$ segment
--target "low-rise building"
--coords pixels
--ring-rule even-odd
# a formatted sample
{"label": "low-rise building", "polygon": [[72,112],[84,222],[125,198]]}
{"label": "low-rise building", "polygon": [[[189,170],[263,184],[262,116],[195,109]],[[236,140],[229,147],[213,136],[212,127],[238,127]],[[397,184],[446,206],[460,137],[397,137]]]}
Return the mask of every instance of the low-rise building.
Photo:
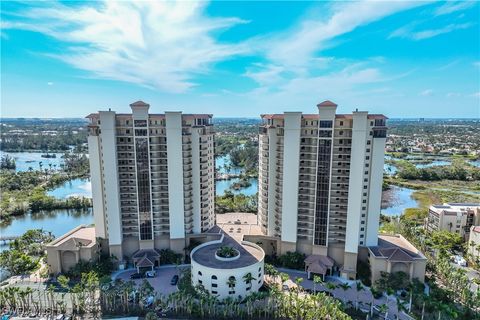
{"label": "low-rise building", "polygon": [[[237,241],[228,235],[223,234],[220,239],[207,242],[196,247],[191,253],[192,286],[196,287],[201,286],[212,295],[222,299],[230,297],[235,299],[246,296],[253,292],[257,292],[263,284],[264,278],[264,261],[265,253],[261,247],[249,241]],[[228,247],[234,250],[235,254],[230,257],[222,257],[220,253],[223,247]]]}
{"label": "low-rise building", "polygon": [[468,252],[475,260],[479,259],[480,255],[480,226],[472,226],[470,229],[469,239],[468,244]]}
{"label": "low-rise building", "polygon": [[408,241],[402,235],[378,235],[378,245],[368,247],[368,260],[371,270],[371,279],[373,283],[381,278],[382,272],[392,273],[399,272],[403,272],[407,274],[410,280],[417,279],[423,283],[424,281],[427,258]]}
{"label": "low-rise building", "polygon": [[425,222],[425,227],[428,232],[443,230],[459,234],[464,240],[468,240],[471,227],[480,223],[480,203],[446,203],[442,205],[431,205],[429,209],[429,214]]}
{"label": "low-rise building", "polygon": [[58,274],[69,270],[82,260],[83,261],[90,261],[96,259],[99,253],[98,246],[95,235],[95,227],[88,227],[84,225],[80,225],[67,233],[51,242],[46,246],[47,252],[47,262],[50,274]]}

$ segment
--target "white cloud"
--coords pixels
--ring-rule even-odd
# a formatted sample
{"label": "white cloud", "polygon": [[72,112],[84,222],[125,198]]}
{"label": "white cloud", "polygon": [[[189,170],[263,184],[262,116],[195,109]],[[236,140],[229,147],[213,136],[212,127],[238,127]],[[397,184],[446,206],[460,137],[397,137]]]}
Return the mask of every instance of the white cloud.
{"label": "white cloud", "polygon": [[420,96],[432,96],[434,91],[431,89],[427,89],[419,93]]}
{"label": "white cloud", "polygon": [[411,23],[396,30],[390,34],[389,38],[399,37],[404,38],[409,38],[415,40],[422,40],[434,37],[443,34],[449,33],[453,31],[469,28],[475,24],[472,23],[454,24],[450,24],[444,27],[436,29],[430,29],[419,31],[414,31],[414,27],[415,27],[417,23]]}
{"label": "white cloud", "polygon": [[436,69],[438,71],[443,71],[448,69],[456,65],[460,62],[460,59],[455,59],[457,60],[454,60],[446,64],[441,66]]}
{"label": "white cloud", "polygon": [[437,16],[449,14],[464,10],[473,7],[476,3],[476,1],[447,1],[445,4],[439,7],[434,10],[434,15]]}
{"label": "white cloud", "polygon": [[[423,2],[404,2],[400,1],[390,2],[362,1],[360,2],[347,2],[337,3],[330,8],[332,12],[330,15],[326,12],[316,12],[314,17],[303,20],[299,25],[290,31],[265,38],[257,39],[256,46],[262,50],[270,61],[278,65],[287,66],[292,69],[297,68],[301,68],[311,63],[312,57],[319,51],[326,48],[329,44],[328,42],[334,38],[352,31],[359,27],[381,19],[392,14],[418,6],[426,4]],[[324,19],[325,15],[329,18]]]}
{"label": "white cloud", "polygon": [[55,83],[52,82],[47,82],[47,85],[51,86]]}
{"label": "white cloud", "polygon": [[446,94],[447,99],[448,98],[459,97],[462,95],[460,93],[454,92],[450,92]]}
{"label": "white cloud", "polygon": [[248,48],[242,44],[233,44],[221,43],[215,39],[212,33],[247,22],[237,18],[217,18],[207,17],[204,13],[205,2],[191,2],[183,1],[175,2],[145,1],[139,2],[108,1],[100,3],[90,2],[85,5],[74,7],[56,3],[54,5],[32,8],[22,13],[24,20],[3,23],[2,28],[26,29],[42,33],[71,45],[67,51],[54,56],[77,68],[86,71],[99,78],[125,81],[159,89],[168,92],[183,92],[195,85],[193,78],[197,75],[209,72],[212,64],[246,52]]}
{"label": "white cloud", "polygon": [[451,24],[439,29],[433,29],[415,32],[411,35],[411,38],[415,40],[421,40],[434,37],[443,34],[452,32],[452,31],[464,29],[468,28],[474,25],[473,23],[464,23],[462,24]]}

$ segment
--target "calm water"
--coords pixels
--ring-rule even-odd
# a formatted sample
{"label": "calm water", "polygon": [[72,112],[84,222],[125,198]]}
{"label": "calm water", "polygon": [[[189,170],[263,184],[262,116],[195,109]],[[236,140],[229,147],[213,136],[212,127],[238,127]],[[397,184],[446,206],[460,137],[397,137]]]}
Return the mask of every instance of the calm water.
{"label": "calm water", "polygon": [[418,207],[417,201],[412,198],[412,194],[415,190],[407,188],[395,186],[391,186],[389,190],[382,192],[382,202],[381,213],[392,216],[397,215],[401,215],[405,209],[410,208],[414,208]]}
{"label": "calm water", "polygon": [[469,163],[474,166],[476,167],[480,167],[480,160],[475,160],[477,161],[470,161]]}
{"label": "calm water", "polygon": [[[43,229],[52,232],[56,237],[64,234],[75,227],[81,224],[86,224],[88,225],[93,223],[93,214],[91,209],[82,210],[62,210],[44,211],[32,214],[28,214],[23,216],[13,217],[11,221],[0,223],[0,234],[3,236],[16,236],[21,235],[26,231],[30,229]],[[0,250],[5,248],[5,246],[0,246]]]}
{"label": "calm water", "polygon": [[58,198],[63,199],[74,196],[91,198],[92,194],[91,183],[89,179],[75,179],[67,182],[53,190],[48,191],[47,194],[54,197]]}
{"label": "calm water", "polygon": [[242,173],[242,168],[236,167],[231,167],[230,157],[231,156],[227,155],[226,156],[220,157],[215,158],[215,165],[217,172],[223,173],[238,174]]}
{"label": "calm water", "polygon": [[[252,178],[248,180],[251,184],[251,186],[247,188],[243,188],[239,190],[231,190],[233,194],[238,194],[253,195],[257,193],[258,189],[258,181],[256,178]],[[226,180],[222,180],[216,181],[216,195],[223,195],[225,192],[225,190],[229,189],[232,184],[238,181],[239,181],[238,177],[237,179]]]}
{"label": "calm water", "polygon": [[416,164],[414,165],[418,168],[425,168],[437,166],[444,166],[451,165],[451,163],[450,161],[440,160],[435,160],[430,163],[420,164]]}
{"label": "calm water", "polygon": [[13,153],[0,151],[0,156],[8,155],[14,158],[16,163],[16,171],[28,171],[30,167],[34,170],[40,170],[40,162],[42,162],[42,169],[50,169],[50,164],[52,165],[51,169],[53,170],[57,169],[58,170],[63,163],[62,153],[55,153],[57,158],[42,158],[41,155],[45,153],[33,152],[17,152]]}

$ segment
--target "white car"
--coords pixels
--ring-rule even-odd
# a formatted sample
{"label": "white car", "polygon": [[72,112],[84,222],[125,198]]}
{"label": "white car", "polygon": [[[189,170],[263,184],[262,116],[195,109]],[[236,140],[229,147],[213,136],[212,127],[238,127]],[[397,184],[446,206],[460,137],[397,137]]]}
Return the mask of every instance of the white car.
{"label": "white car", "polygon": [[468,266],[467,265],[466,260],[462,257],[457,255],[457,256],[454,257],[454,262],[458,265],[464,267]]}
{"label": "white car", "polygon": [[150,271],[147,271],[145,274],[147,278],[154,278],[156,275],[156,271],[152,271],[154,270]]}

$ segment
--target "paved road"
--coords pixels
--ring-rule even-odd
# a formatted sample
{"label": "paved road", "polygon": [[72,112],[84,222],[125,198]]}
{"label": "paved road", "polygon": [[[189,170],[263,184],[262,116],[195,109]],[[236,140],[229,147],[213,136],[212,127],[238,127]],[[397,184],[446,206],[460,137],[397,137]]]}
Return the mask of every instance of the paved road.
{"label": "paved road", "polygon": [[[178,290],[176,285],[171,285],[170,282],[172,278],[175,274],[180,276],[179,268],[190,265],[183,265],[178,267],[176,266],[162,266],[155,269],[156,273],[156,277],[152,278],[146,278],[147,280],[157,292],[157,293],[165,295],[175,292]],[[112,280],[119,279],[126,281],[130,281],[130,275],[136,273],[137,271],[135,268],[115,272],[112,276]],[[141,285],[143,279],[135,279],[133,280],[137,285]]]}
{"label": "paved road", "polygon": [[466,273],[467,276],[470,281],[470,288],[472,292],[476,292],[479,288],[479,286],[472,280],[476,279],[480,279],[480,273],[472,268],[468,267],[463,267],[456,264],[452,262],[452,266],[457,267],[455,268],[463,269]]}
{"label": "paved road", "polygon": [[[349,283],[352,288],[345,290],[338,288],[331,291],[327,289],[324,285],[316,285],[316,291],[330,291],[334,297],[344,302],[347,301],[351,301],[354,306],[358,300],[361,304],[371,304],[373,297],[369,289],[366,286],[364,290],[357,292],[356,287],[356,282],[342,279],[337,277],[326,277],[326,282],[331,282],[337,285],[344,283]],[[374,299],[374,305],[378,306],[383,304],[387,304],[389,309],[388,314],[388,319],[397,319],[397,314],[399,319],[412,319],[402,312],[399,312],[396,299],[393,295],[388,297],[383,296],[378,299]],[[287,273],[293,281],[299,277],[304,278],[300,285],[304,288],[313,290],[314,284],[312,280],[307,280],[307,272],[278,268],[279,271]]]}

